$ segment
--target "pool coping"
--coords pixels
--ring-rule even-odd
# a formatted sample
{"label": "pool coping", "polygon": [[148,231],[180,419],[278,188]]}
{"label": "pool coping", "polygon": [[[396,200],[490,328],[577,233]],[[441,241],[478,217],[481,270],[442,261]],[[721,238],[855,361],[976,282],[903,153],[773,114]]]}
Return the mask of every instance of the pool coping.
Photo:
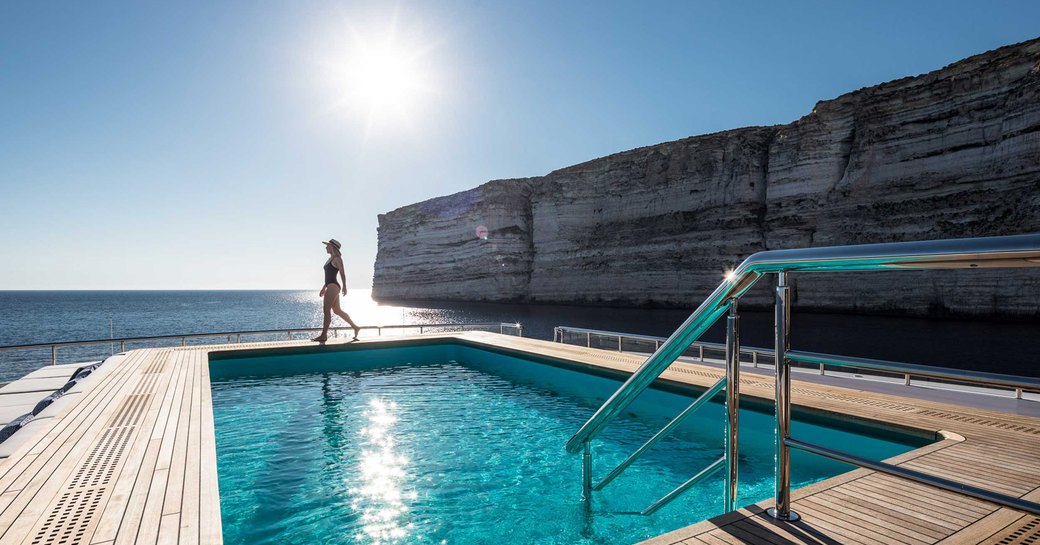
{"label": "pool coping", "polygon": [[[57,415],[41,422],[35,435],[0,463],[0,543],[56,543],[61,536],[73,536],[74,543],[222,543],[208,356],[209,352],[315,347],[309,340],[134,350],[107,360],[80,394]],[[647,540],[652,545],[684,543],[973,543],[999,540],[1026,527],[1035,517],[860,469],[793,491],[793,510],[803,512],[803,522],[777,525],[761,513],[771,502],[763,502]],[[793,401],[799,408],[931,434],[941,440],[893,458],[891,462],[1035,500],[1040,499],[1040,419],[834,386],[805,383],[794,377]],[[454,342],[516,354],[566,361],[600,372],[631,373],[646,357],[485,332],[464,332],[353,341],[333,340],[317,350],[339,350],[401,343]],[[661,378],[676,386],[705,388],[722,374],[717,368],[684,362],[673,365]],[[773,382],[754,376],[741,379],[742,398],[771,401]]]}

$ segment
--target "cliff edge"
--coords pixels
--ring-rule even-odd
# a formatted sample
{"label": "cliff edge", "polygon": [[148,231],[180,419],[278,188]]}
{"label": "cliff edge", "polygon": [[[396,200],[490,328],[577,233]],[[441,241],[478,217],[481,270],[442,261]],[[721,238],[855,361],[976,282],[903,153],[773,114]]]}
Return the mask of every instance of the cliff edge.
{"label": "cliff edge", "polygon": [[[724,271],[758,250],[1040,232],[1040,38],[974,56],[930,73],[873,86],[818,103],[811,113],[788,125],[743,128],[626,151],[531,178],[492,181],[468,191],[411,205],[380,215],[373,292],[377,299],[406,299],[696,306],[720,281]],[[854,277],[821,273],[794,275],[797,307],[840,312],[867,310],[924,315],[979,315],[1040,316],[1040,274],[1031,270],[899,272]],[[764,289],[749,292],[747,304],[765,306],[772,301]]]}

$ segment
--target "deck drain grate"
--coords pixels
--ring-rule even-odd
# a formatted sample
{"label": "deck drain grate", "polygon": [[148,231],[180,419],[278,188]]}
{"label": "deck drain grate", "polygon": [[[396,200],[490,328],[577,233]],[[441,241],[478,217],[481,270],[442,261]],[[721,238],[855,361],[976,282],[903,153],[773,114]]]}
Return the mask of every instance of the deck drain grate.
{"label": "deck drain grate", "polygon": [[996,420],[951,413],[942,411],[928,410],[920,410],[918,414],[926,416],[932,416],[956,421],[966,423],[986,426],[1036,435],[1040,435],[1040,429],[1034,427],[1022,426]]}
{"label": "deck drain grate", "polygon": [[717,373],[713,373],[705,372],[683,367],[676,367],[672,369],[672,370],[687,374],[690,374],[707,378],[716,379],[720,378],[720,375]]}
{"label": "deck drain grate", "polygon": [[147,366],[143,372],[146,374],[156,374],[164,371],[169,355],[169,351],[165,351]]}
{"label": "deck drain grate", "polygon": [[133,394],[149,394],[154,392],[155,388],[159,381],[159,374],[145,374],[138,386],[133,392]]}
{"label": "deck drain grate", "polygon": [[112,428],[136,425],[145,412],[152,393],[146,394],[132,394],[127,396],[109,422],[107,427]]}
{"label": "deck drain grate", "polygon": [[76,545],[90,540],[85,540],[85,533],[97,512],[104,492],[104,488],[93,488],[67,492],[63,494],[31,543],[35,545]]}
{"label": "deck drain grate", "polygon": [[90,452],[87,459],[76,472],[68,488],[94,487],[109,484],[122,457],[125,449],[135,428],[131,427],[121,427],[117,428],[110,428],[104,432],[101,439]]}
{"label": "deck drain grate", "polygon": [[1040,518],[1034,518],[1018,528],[997,542],[1001,545],[1031,545],[1040,543]]}

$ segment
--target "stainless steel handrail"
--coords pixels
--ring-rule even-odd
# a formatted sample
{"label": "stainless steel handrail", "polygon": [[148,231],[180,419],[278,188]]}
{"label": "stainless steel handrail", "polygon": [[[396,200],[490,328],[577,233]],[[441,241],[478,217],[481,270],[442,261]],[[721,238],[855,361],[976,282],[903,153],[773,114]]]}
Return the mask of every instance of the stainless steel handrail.
{"label": "stainless steel handrail", "polygon": [[629,405],[691,344],[697,340],[725,311],[729,300],[737,298],[751,288],[763,274],[796,271],[874,271],[878,270],[979,268],[996,267],[1040,267],[1040,233],[1012,236],[878,244],[764,251],[753,254],[737,267],[691,315],[594,414],[566,444],[567,451],[573,453],[580,451],[583,444],[599,434],[606,425]]}
{"label": "stainless steel handrail", "polygon": [[[30,350],[51,348],[52,364],[56,364],[56,350],[60,347],[99,345],[120,343],[120,352],[125,350],[126,343],[137,342],[180,340],[183,347],[188,339],[226,337],[230,343],[233,335],[240,344],[242,336],[259,335],[286,334],[289,340],[293,339],[292,335],[296,333],[321,331],[322,327],[305,327],[262,330],[247,330],[150,336],[84,340],[0,346],[0,351]],[[508,328],[516,329],[519,336],[523,337],[523,325],[519,323],[491,322],[468,322],[464,323],[402,324],[371,326],[360,326],[360,330],[376,330],[380,337],[384,329],[418,329],[420,334],[430,329],[455,327],[470,328],[491,328],[498,327],[501,334]],[[343,331],[352,331],[350,327],[333,327],[328,329],[337,335]]]}
{"label": "stainless steel handrail", "polygon": [[[776,488],[775,507],[768,510],[770,515],[781,521],[795,521],[800,517],[790,509],[790,484],[789,449],[793,446],[822,452],[827,449],[794,440],[790,437],[790,319],[790,288],[787,277],[791,271],[866,271],[912,269],[916,270],[1001,267],[1040,267],[1040,233],[1014,236],[769,251],[756,253],[745,260],[629,378],[593,415],[565,445],[568,452],[583,451],[583,473],[591,470],[590,440],[597,435],[665,370],[765,273],[776,273],[778,278],[775,297],[775,346],[774,350],[776,385]],[[1001,505],[1040,514],[1040,504],[984,490],[986,500]],[[919,476],[918,482],[940,486],[939,479]],[[1002,384],[1023,387],[1014,377],[1005,377]],[[831,455],[859,461],[856,456],[830,450]],[[847,358],[834,360],[849,366],[853,363],[866,364],[863,360],[854,362]],[[968,490],[954,482],[949,490]],[[589,482],[589,475],[583,475],[583,482]],[[983,377],[966,375],[974,380]],[[805,352],[795,356],[807,357]],[[690,481],[699,480],[700,474]]]}
{"label": "stainless steel handrail", "polygon": [[[654,342],[656,350],[668,338],[656,336],[569,326],[555,326],[553,342],[565,343],[565,337],[566,333],[592,335],[606,337],[618,337],[618,351],[622,352],[623,340],[630,340]],[[772,349],[757,347],[740,347],[740,355],[751,355],[752,363],[757,367],[759,356],[772,358],[773,353]],[[724,351],[727,346],[723,343],[718,343],[703,341],[696,341],[689,346],[699,348],[698,360],[704,361],[704,355],[705,349]],[[591,346],[591,340],[586,344]]]}
{"label": "stainless steel handrail", "polygon": [[1040,391],[1040,378],[1000,374],[985,372],[888,361],[875,359],[833,355],[791,350],[786,353],[789,360],[806,363],[867,370],[897,374],[908,374],[912,376],[985,386]]}
{"label": "stainless steel handrail", "polygon": [[[1014,397],[1021,399],[1023,391],[1040,392],[1040,380],[1029,377],[1004,375],[968,371],[973,375],[994,377],[998,380],[971,381],[962,374],[962,370],[934,366],[801,351],[790,351],[787,356],[789,360],[818,365],[818,371],[808,368],[798,368],[803,371],[813,371],[825,376],[825,366],[867,370],[902,376],[905,385],[912,386],[911,377],[931,379],[930,384],[954,384],[973,383],[981,386],[1009,390]],[[564,343],[566,334],[585,334],[659,343],[665,341],[664,337],[568,326],[555,326],[554,331],[554,342]],[[759,357],[766,361],[774,358],[774,352],[771,348],[741,346],[740,351],[741,355],[750,355],[752,367],[759,368]],[[721,343],[698,341],[690,345],[700,349],[698,357],[699,361],[705,361],[704,348],[723,352],[727,347]],[[848,375],[850,379],[863,377]],[[1005,380],[1009,376],[1015,380]],[[1034,382],[1037,386],[1029,386]]]}
{"label": "stainless steel handrail", "polygon": [[672,431],[725,388],[727,384],[726,377],[721,377],[709,389],[699,395],[696,399],[628,457],[592,487],[593,490],[597,491],[602,489],[620,475],[634,462],[653,446],[670,435]]}

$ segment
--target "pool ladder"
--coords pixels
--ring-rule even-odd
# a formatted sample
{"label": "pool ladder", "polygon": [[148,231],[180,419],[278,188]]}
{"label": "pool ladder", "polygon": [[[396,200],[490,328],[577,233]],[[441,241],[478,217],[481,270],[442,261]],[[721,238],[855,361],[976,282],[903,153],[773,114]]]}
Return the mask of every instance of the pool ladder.
{"label": "pool ladder", "polygon": [[[791,289],[788,278],[792,272],[852,272],[1019,267],[1040,268],[1040,233],[1012,236],[764,251],[752,255],[743,262],[623,384],[566,443],[568,453],[582,453],[582,499],[590,503],[593,491],[601,490],[686,419],[722,391],[726,392],[725,454],[642,511],[643,516],[651,514],[725,467],[724,510],[732,511],[737,503],[740,357],[738,301],[764,274],[776,274],[774,345],[775,383],[775,505],[767,513],[779,521],[796,521],[801,517],[790,509],[790,447],[822,456],[1040,516],[1040,504],[1030,501],[792,438],[790,434],[790,365],[792,361],[938,378],[974,384],[1040,391],[1040,379],[790,350]],[[593,484],[592,441],[722,315],[728,313],[725,348],[726,374],[599,482]]]}

